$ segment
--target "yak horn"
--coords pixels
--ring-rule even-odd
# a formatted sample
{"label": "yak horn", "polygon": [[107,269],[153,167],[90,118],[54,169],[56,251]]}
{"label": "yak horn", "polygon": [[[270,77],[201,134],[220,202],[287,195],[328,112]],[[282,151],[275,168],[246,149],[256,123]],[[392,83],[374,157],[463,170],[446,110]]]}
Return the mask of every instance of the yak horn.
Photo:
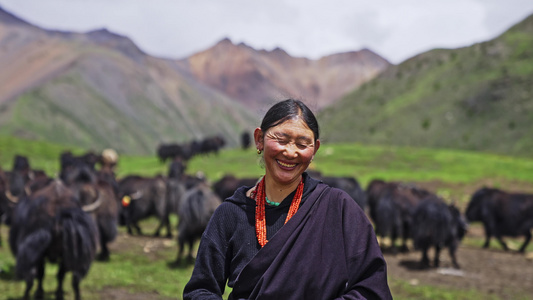
{"label": "yak horn", "polygon": [[102,203],[102,197],[99,196],[96,201],[90,204],[86,205],[82,207],[83,211],[87,212],[91,212],[97,209]]}
{"label": "yak horn", "polygon": [[10,202],[14,203],[14,204],[18,203],[19,197],[15,196],[14,197],[8,188],[5,193],[5,194]]}
{"label": "yak horn", "polygon": [[142,196],[143,198],[143,194],[142,191],[136,191],[135,193],[131,194],[130,195],[131,200],[137,200],[141,198]]}
{"label": "yak horn", "polygon": [[28,196],[32,194],[32,191],[30,187],[29,186],[25,186],[24,190],[25,190],[27,196],[28,194]]}

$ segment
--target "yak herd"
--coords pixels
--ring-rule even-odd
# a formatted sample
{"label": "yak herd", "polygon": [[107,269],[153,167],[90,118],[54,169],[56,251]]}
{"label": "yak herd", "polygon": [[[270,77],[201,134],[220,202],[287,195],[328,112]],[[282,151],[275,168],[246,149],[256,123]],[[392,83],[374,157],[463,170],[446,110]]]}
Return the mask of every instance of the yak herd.
{"label": "yak herd", "polygon": [[[186,174],[186,160],[199,153],[217,152],[224,143],[216,137],[201,146],[191,144],[183,145],[175,144],[158,146],[157,153],[162,162],[171,158],[167,174],[148,177],[131,174],[117,179],[114,171],[118,158],[116,152],[108,149],[99,154],[89,152],[78,157],[67,151],[59,156],[60,171],[56,178],[48,176],[45,172],[31,168],[28,157],[14,156],[12,170],[0,171],[0,222],[9,226],[9,247],[16,260],[15,275],[27,283],[23,299],[29,299],[35,279],[37,280],[36,298],[42,299],[44,293],[42,284],[46,261],[58,264],[56,299],[63,299],[62,283],[66,272],[72,272],[72,284],[76,299],[80,299],[79,285],[95,259],[104,261],[111,259],[108,244],[116,239],[119,226],[125,226],[130,235],[143,235],[139,222],[150,216],[157,217],[159,224],[153,235],[158,236],[165,232],[168,238],[173,237],[170,214],[178,215],[177,236],[178,245],[176,263],[180,263],[186,244],[189,248],[187,258],[189,262],[193,260],[192,251],[193,244],[201,235],[216,207],[240,186],[253,186],[259,178],[238,178],[230,174],[211,184],[200,174],[192,175]],[[430,191],[406,183],[372,180],[364,190],[355,178],[323,176],[319,171],[308,171],[310,175],[332,186],[345,190],[369,216],[378,238],[390,238],[391,244],[389,250],[395,253],[409,250],[408,241],[412,241],[413,248],[422,252],[421,268],[438,267],[440,250],[447,247],[454,267],[459,268],[455,253],[467,230],[467,222],[483,222],[487,239],[482,247],[488,248],[492,236],[496,237],[504,249],[509,249],[503,240],[504,236],[525,236],[525,240],[519,251],[524,252],[530,240],[533,223],[533,195],[513,193],[491,188],[481,188],[473,194],[464,214],[456,207]],[[428,249],[435,247],[435,254],[432,263],[428,256]],[[400,247],[396,246],[396,239],[401,240]]]}

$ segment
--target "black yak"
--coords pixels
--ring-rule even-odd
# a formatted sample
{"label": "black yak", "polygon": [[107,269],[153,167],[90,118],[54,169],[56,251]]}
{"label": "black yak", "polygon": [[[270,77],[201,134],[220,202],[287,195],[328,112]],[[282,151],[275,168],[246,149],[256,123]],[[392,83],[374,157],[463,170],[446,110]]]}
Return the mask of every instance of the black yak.
{"label": "black yak", "polygon": [[241,134],[241,146],[243,150],[245,150],[249,148],[251,144],[251,140],[252,140],[250,132],[245,130]]}
{"label": "black yak", "polygon": [[393,252],[397,251],[395,241],[398,237],[402,239],[402,244],[400,250],[404,252],[408,251],[407,241],[411,237],[412,221],[412,215],[417,204],[425,197],[432,194],[428,191],[417,187],[399,183],[391,182],[387,183],[378,181],[372,181],[370,189],[367,189],[371,198],[368,198],[369,209],[369,213],[374,223],[376,234],[383,238],[387,236],[391,238],[391,248]]}
{"label": "black yak", "polygon": [[258,181],[259,177],[243,178],[238,178],[231,174],[227,174],[223,176],[223,177],[213,184],[213,189],[216,194],[223,200],[233,195],[235,191],[238,188],[242,186],[247,186],[251,187],[255,185]]}
{"label": "black yak", "polygon": [[[17,154],[14,158],[13,169],[8,172],[3,172],[0,168],[0,224],[3,223],[9,225],[12,210],[19,198],[25,195],[29,195],[34,192],[50,183],[53,178],[48,177],[44,171],[31,169],[28,158]],[[2,243],[1,236],[0,238],[0,246]]]}
{"label": "black yak", "polygon": [[370,215],[370,219],[375,223],[377,218],[376,214],[377,210],[377,205],[382,193],[386,190],[387,186],[391,184],[396,184],[394,183],[388,183],[380,179],[373,179],[368,185],[366,191],[365,189],[366,202],[368,206],[368,211]]}
{"label": "black yak", "polygon": [[[7,219],[11,214],[12,209],[14,205],[7,196],[6,193],[8,188],[6,175],[5,174],[0,167],[0,227],[2,223],[7,224],[9,223],[8,219]],[[0,234],[0,246],[2,246],[2,238]]]}
{"label": "black yak", "polygon": [[185,171],[187,167],[186,163],[182,160],[178,158],[173,160],[169,166],[167,178],[180,179],[182,179],[185,174]]}
{"label": "black yak", "polygon": [[495,236],[500,243],[504,250],[508,250],[508,246],[502,239],[503,236],[525,236],[525,240],[518,252],[524,252],[531,238],[531,230],[533,227],[533,194],[517,193],[510,193],[497,189],[484,187],[476,191],[472,196],[466,211],[466,217],[469,222],[480,221],[484,226],[486,239],[483,248],[489,247],[491,237]]}
{"label": "black yak", "polygon": [[118,209],[119,205],[112,187],[107,182],[99,181],[95,183],[78,184],[72,187],[76,194],[82,206],[82,209],[93,218],[97,226],[99,234],[99,239],[100,251],[97,257],[98,260],[104,261],[109,260],[111,254],[107,245],[116,239],[118,228]]}
{"label": "black yak", "polygon": [[27,157],[19,155],[16,155],[14,158],[12,171],[7,174],[8,182],[8,191],[13,198],[15,199],[25,193],[29,194],[26,189],[26,184],[30,181],[32,176],[29,161]]}
{"label": "black yak", "polygon": [[63,281],[67,272],[72,272],[72,284],[76,299],[80,299],[80,281],[86,276],[94,259],[96,251],[98,232],[95,224],[91,217],[83,211],[81,205],[72,192],[61,181],[54,181],[46,187],[29,196],[21,197],[14,209],[9,237],[9,242],[11,250],[16,259],[16,266],[15,271],[17,278],[25,280],[26,286],[23,299],[29,299],[34,280],[38,279],[38,285],[35,294],[36,299],[44,299],[43,280],[45,272],[45,260],[60,264],[57,276],[58,283],[56,291],[56,299],[63,299]]}
{"label": "black yak", "polygon": [[213,153],[218,154],[219,150],[225,146],[226,142],[225,138],[220,135],[216,135],[214,136],[207,137],[200,141],[200,146],[199,153],[194,153],[197,154],[206,154]]}
{"label": "black yak", "polygon": [[353,177],[348,176],[340,177],[326,176],[317,178],[330,186],[341,189],[348,193],[363,210],[366,210],[367,204],[366,200],[365,191],[361,187],[358,181]]}
{"label": "black yak", "polygon": [[191,144],[185,144],[171,143],[169,144],[162,144],[158,145],[157,150],[157,155],[162,163],[168,159],[175,160],[175,159],[188,160],[194,155]]}
{"label": "black yak", "polygon": [[119,196],[122,201],[122,216],[129,234],[133,234],[133,227],[139,235],[143,234],[138,222],[150,216],[156,216],[160,221],[160,223],[153,236],[159,236],[162,228],[166,227],[167,233],[166,237],[172,237],[172,231],[170,225],[169,216],[171,208],[167,196],[167,181],[161,176],[149,177],[145,177],[134,175],[130,175],[123,178],[119,181]]}
{"label": "black yak", "polygon": [[456,258],[456,251],[467,230],[467,225],[457,208],[453,205],[448,205],[441,199],[435,196],[429,196],[421,201],[416,207],[413,214],[412,236],[415,249],[422,250],[421,267],[429,267],[429,262],[428,251],[430,247],[435,247],[435,255],[433,265],[435,267],[439,267],[439,255],[442,248],[447,247],[454,267],[459,269],[459,265]]}
{"label": "black yak", "polygon": [[323,175],[320,171],[312,170],[308,170],[307,172],[310,176],[314,178],[322,181],[328,185],[332,187],[338,188],[344,191],[350,195],[353,200],[364,210],[366,210],[367,204],[367,198],[364,191],[356,178],[351,176],[327,176]]}
{"label": "black yak", "polygon": [[210,188],[207,184],[198,184],[198,185],[188,190],[183,196],[178,212],[179,221],[178,226],[178,246],[179,248],[176,263],[179,264],[183,255],[185,242],[189,244],[188,260],[193,261],[192,248],[195,240],[200,238],[208,223],[212,215],[221,202],[221,200]]}
{"label": "black yak", "polygon": [[111,183],[99,178],[91,160],[87,163],[86,156],[78,157],[70,156],[68,159],[63,161],[60,177],[67,186],[72,189],[76,197],[85,211],[89,213],[96,223],[99,231],[99,238],[100,252],[98,255],[98,260],[108,260],[110,256],[108,247],[108,243],[114,241],[117,235],[119,208],[118,197]]}

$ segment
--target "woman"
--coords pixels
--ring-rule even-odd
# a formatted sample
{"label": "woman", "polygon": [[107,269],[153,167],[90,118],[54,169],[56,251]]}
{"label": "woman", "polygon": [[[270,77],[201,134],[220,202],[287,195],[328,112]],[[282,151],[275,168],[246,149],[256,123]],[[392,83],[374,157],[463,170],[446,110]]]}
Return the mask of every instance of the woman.
{"label": "woman", "polygon": [[308,176],[305,172],[320,147],[318,124],[314,115],[302,101],[289,99],[275,104],[266,114],[260,127],[255,130],[254,137],[258,154],[263,153],[265,174],[255,187],[241,187],[216,210],[201,240],[193,273],[184,290],[184,299],[221,299],[226,284],[233,289],[228,299],[391,299],[386,273],[386,265],[370,223],[361,209],[344,191],[330,187]]}

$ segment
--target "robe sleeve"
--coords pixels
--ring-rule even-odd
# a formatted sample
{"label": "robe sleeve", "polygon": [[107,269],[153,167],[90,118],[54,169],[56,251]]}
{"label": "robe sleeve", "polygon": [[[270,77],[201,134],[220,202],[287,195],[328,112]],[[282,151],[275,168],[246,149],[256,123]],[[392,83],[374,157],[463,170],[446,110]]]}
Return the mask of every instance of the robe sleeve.
{"label": "robe sleeve", "polygon": [[209,222],[202,236],[197,253],[195,265],[193,272],[189,281],[186,285],[183,292],[183,299],[222,299],[226,283],[228,277],[227,273],[226,256],[227,242],[225,238],[225,231],[224,224],[231,224],[223,220],[227,218],[224,202],[215,212]]}
{"label": "robe sleeve", "polygon": [[348,195],[341,193],[341,197],[346,198],[343,202],[343,219],[342,223],[344,235],[346,258],[349,277],[344,294],[337,299],[392,299],[387,280],[386,264],[375,235],[373,227],[362,209]]}

